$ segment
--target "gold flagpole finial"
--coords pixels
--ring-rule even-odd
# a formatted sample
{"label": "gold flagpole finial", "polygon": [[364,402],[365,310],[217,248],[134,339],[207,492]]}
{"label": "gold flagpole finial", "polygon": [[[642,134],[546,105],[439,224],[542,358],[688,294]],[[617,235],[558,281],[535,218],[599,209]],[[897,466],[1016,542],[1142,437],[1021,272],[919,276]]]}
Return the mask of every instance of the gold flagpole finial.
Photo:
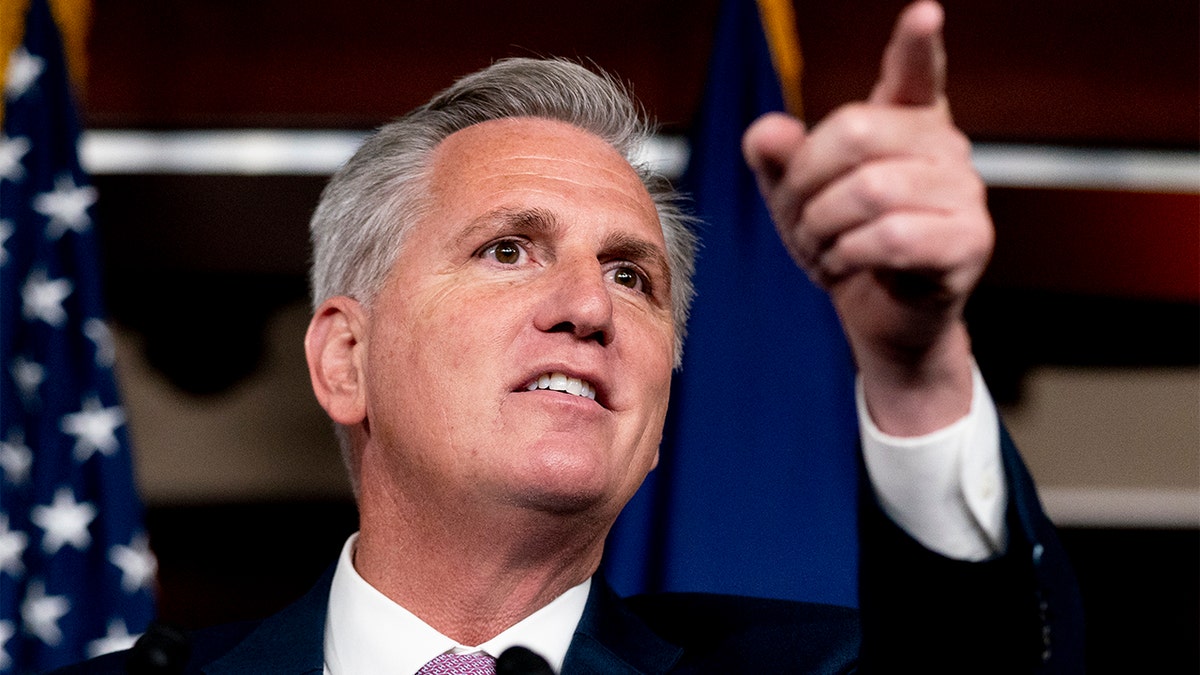
{"label": "gold flagpole finial", "polygon": [[[10,56],[22,42],[24,35],[25,16],[28,8],[29,0],[5,0],[0,3],[0,92],[7,81],[8,67]],[[0,123],[3,119],[3,99],[0,97]]]}
{"label": "gold flagpole finial", "polygon": [[[49,5],[62,39],[64,53],[76,91],[82,91],[86,76],[86,41],[91,19],[91,0],[50,0]],[[24,40],[25,32],[25,22],[30,0],[0,0],[0,91],[7,80],[8,64],[11,55]],[[0,123],[3,119],[3,104],[0,100]]]}

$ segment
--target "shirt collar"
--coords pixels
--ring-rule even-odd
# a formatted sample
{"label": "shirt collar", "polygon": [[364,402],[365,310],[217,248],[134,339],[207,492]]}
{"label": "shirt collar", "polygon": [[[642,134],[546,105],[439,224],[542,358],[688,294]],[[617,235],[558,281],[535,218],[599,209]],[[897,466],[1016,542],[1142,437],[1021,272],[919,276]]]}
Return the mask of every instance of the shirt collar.
{"label": "shirt collar", "polygon": [[356,533],[348,539],[339,557],[331,587],[325,628],[324,651],[327,672],[333,675],[352,675],[381,672],[381,663],[392,673],[414,673],[435,656],[448,652],[463,653],[481,651],[497,657],[507,648],[517,645],[527,647],[547,660],[555,672],[560,672],[574,632],[582,616],[591,585],[590,579],[568,590],[550,603],[479,646],[461,645],[436,630],[367,583],[352,566]]}

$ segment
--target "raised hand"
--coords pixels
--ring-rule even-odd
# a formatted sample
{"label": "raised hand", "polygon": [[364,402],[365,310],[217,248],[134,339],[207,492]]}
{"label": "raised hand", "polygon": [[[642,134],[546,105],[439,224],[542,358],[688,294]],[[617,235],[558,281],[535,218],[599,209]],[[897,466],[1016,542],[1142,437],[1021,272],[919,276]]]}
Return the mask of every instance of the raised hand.
{"label": "raised hand", "polygon": [[883,56],[880,77],[867,101],[842,106],[809,132],[800,121],[781,114],[766,114],[747,130],[743,142],[745,157],[755,172],[782,239],[797,263],[832,296],[855,354],[873,419],[885,432],[915,436],[944,426],[968,412],[971,392],[970,345],[962,317],[963,307],[990,258],[994,237],[982,183],[971,163],[969,142],[953,125],[945,94],[945,56],[941,34],[944,13],[936,2],[920,1],[903,10]]}

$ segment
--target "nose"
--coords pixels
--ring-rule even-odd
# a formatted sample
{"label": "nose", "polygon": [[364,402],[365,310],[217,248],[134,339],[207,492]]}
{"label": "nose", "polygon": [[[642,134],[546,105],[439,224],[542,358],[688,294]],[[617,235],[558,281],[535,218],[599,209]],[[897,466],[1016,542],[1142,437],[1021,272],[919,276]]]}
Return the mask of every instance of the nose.
{"label": "nose", "polygon": [[613,339],[613,310],[611,290],[604,278],[602,269],[597,260],[593,259],[589,261],[559,261],[554,271],[545,278],[547,286],[535,318],[535,327],[544,332],[567,333],[580,340],[592,340],[602,345],[608,345]]}

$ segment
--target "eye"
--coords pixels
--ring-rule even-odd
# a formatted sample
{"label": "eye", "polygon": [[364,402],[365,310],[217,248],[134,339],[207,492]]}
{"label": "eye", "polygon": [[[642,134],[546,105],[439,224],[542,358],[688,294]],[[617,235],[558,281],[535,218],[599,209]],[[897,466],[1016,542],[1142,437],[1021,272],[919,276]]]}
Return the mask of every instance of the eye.
{"label": "eye", "polygon": [[524,262],[527,256],[526,252],[522,245],[516,241],[510,240],[505,240],[493,244],[485,248],[480,254],[483,257],[492,259],[504,265],[515,265]]}
{"label": "eye", "polygon": [[643,274],[634,267],[626,266],[618,266],[610,270],[609,275],[612,280],[619,285],[644,293],[649,291],[649,285]]}

